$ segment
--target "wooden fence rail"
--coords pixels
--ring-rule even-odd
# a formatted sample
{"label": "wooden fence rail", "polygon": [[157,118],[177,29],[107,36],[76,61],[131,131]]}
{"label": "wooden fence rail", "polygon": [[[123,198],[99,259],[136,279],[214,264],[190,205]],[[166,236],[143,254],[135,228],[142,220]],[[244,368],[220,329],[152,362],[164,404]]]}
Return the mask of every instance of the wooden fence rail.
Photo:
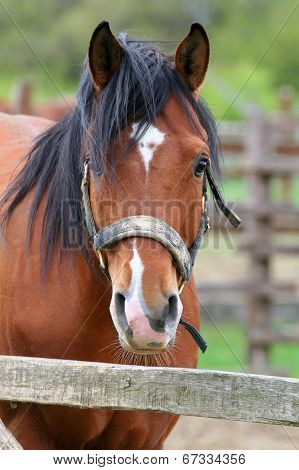
{"label": "wooden fence rail", "polygon": [[83,408],[102,408],[126,410],[143,410],[195,416],[293,426],[299,426],[299,379],[202,370],[172,368],[131,366],[86,362],[6,356],[0,356],[0,400],[71,406]]}
{"label": "wooden fence rail", "polygon": [[9,430],[5,427],[3,423],[0,418],[0,450],[22,450],[22,447]]}

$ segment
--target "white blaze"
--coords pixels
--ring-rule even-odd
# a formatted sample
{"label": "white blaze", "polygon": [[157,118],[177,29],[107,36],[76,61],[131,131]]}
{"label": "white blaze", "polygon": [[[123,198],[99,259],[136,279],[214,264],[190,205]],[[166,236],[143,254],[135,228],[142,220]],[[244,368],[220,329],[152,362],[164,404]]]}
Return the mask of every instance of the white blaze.
{"label": "white blaze", "polygon": [[142,288],[142,277],[144,269],[144,266],[137,249],[136,246],[136,240],[134,241],[133,252],[133,256],[130,262],[130,266],[132,274],[129,288],[128,293],[128,299],[131,299],[133,297],[139,298],[141,296]]}
{"label": "white blaze", "polygon": [[134,342],[139,345],[139,349],[147,349],[150,342],[151,343],[161,343],[166,345],[169,340],[168,333],[162,333],[153,330],[146,315],[143,298],[142,287],[142,278],[144,270],[144,266],[136,247],[136,242],[135,240],[133,250],[133,256],[130,262],[130,266],[132,273],[132,275],[127,298],[125,302],[125,312],[128,323],[133,331]]}
{"label": "white blaze", "polygon": [[[164,142],[165,138],[165,134],[156,127],[151,124],[146,132],[143,136],[138,142],[138,149],[143,160],[146,172],[147,174],[149,170],[150,161],[151,161],[158,146]],[[134,123],[132,127],[132,132],[130,136],[131,138],[135,137],[138,126],[138,123]]]}

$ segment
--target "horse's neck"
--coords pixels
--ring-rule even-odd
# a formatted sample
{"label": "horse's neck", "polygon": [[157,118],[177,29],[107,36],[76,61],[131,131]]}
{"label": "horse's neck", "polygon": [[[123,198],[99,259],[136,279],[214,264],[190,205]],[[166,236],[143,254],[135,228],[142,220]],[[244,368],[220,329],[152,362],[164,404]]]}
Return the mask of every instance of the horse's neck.
{"label": "horse's neck", "polygon": [[[75,359],[98,360],[97,352],[107,344],[106,337],[100,332],[104,326],[107,330],[109,338],[114,336],[113,327],[109,311],[109,305],[111,297],[110,286],[103,277],[103,282],[99,282],[93,273],[80,252],[68,253],[59,262],[59,253],[55,251],[49,269],[43,281],[41,274],[41,266],[39,252],[40,237],[34,236],[28,254],[25,249],[24,230],[26,226],[24,215],[24,209],[21,204],[14,213],[8,225],[6,233],[6,243],[0,243],[0,271],[1,285],[0,308],[0,349],[3,353],[21,355],[33,355],[43,357],[62,357]],[[22,213],[24,219],[20,220]]]}

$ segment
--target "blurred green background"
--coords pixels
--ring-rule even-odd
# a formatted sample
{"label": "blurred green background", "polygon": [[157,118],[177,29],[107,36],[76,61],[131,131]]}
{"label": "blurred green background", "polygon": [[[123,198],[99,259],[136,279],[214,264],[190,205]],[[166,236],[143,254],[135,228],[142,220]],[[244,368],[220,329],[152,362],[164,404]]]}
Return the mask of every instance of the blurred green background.
{"label": "blurred green background", "polygon": [[[208,323],[203,325],[202,329],[202,333],[209,346],[205,356],[201,355],[198,362],[198,367],[205,369],[213,369],[238,372],[250,372],[247,367],[246,348],[246,330],[245,326],[239,323],[231,322],[220,323],[216,328],[214,324]],[[274,371],[281,375],[286,374],[292,377],[299,377],[299,362],[298,345],[294,344],[274,344],[270,350],[269,358],[269,362]]]}
{"label": "blurred green background", "polygon": [[[277,107],[277,88],[286,83],[294,86],[297,94],[299,90],[298,79],[299,65],[298,36],[299,8],[288,18],[296,2],[292,0],[281,2],[274,0],[141,0],[53,0],[49,1],[33,0],[4,0],[0,9],[0,62],[1,66],[0,85],[0,98],[9,97],[14,79],[29,79],[35,81],[35,99],[41,100],[57,94],[57,89],[37,59],[37,55],[64,94],[72,93],[76,90],[81,64],[86,53],[91,34],[96,25],[103,19],[109,20],[113,32],[127,31],[135,35],[155,39],[181,40],[187,33],[192,22],[200,21],[208,31],[212,47],[211,64],[203,93],[216,117],[230,119],[240,118],[249,103],[256,103],[271,111]],[[232,107],[230,105],[236,93],[244,84],[263,56],[263,58]]]}

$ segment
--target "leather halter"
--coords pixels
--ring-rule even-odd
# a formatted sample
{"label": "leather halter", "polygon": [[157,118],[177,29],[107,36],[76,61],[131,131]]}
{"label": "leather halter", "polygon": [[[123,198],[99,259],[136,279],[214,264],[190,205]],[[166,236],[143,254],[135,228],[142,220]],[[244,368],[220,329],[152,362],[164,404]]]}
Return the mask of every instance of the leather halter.
{"label": "leather halter", "polygon": [[[176,230],[164,221],[158,218],[146,215],[137,215],[124,218],[97,230],[90,203],[89,186],[89,162],[87,159],[84,164],[84,173],[81,186],[82,192],[82,209],[90,241],[95,251],[99,256],[101,268],[111,282],[109,272],[102,255],[102,250],[115,243],[126,238],[135,237],[142,237],[154,239],[164,245],[170,253],[182,278],[182,282],[179,288],[179,295],[191,276],[197,251],[200,247],[203,236],[210,227],[207,204],[207,193],[206,176],[209,183],[217,204],[220,209],[234,227],[238,227],[241,223],[241,219],[227,206],[211,173],[209,165],[206,169],[206,174],[204,181],[202,202],[203,206],[203,210],[199,229],[195,239],[191,246],[188,248],[181,237]],[[203,353],[207,347],[206,343],[196,329],[181,319],[180,323],[188,330],[195,340]]]}

